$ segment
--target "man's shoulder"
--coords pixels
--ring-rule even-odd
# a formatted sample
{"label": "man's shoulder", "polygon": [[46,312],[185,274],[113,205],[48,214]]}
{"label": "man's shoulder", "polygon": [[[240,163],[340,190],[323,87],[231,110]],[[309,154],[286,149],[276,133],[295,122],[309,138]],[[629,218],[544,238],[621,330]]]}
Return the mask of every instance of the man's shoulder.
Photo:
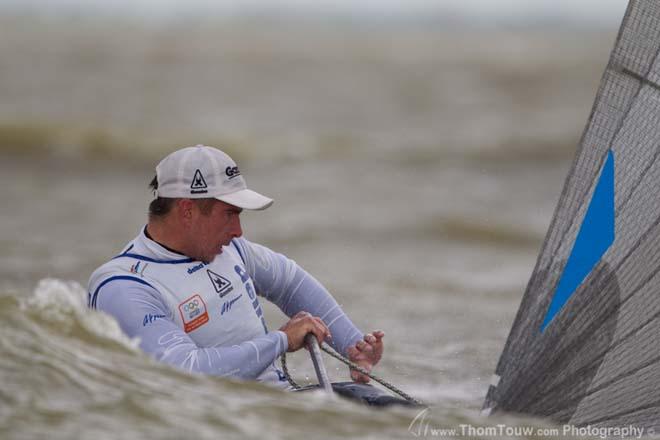
{"label": "man's shoulder", "polygon": [[134,239],[125,245],[120,252],[111,258],[100,266],[96,268],[90,276],[88,283],[88,288],[90,291],[95,289],[99,283],[103,282],[105,279],[117,276],[129,275],[133,272],[137,273],[134,267],[130,267],[128,263],[127,257],[130,257],[132,251],[134,251],[136,244]]}
{"label": "man's shoulder", "polygon": [[232,238],[229,246],[235,248],[239,252],[244,254],[258,252],[269,251],[274,252],[269,247],[258,242],[252,241],[243,236]]}
{"label": "man's shoulder", "polygon": [[267,247],[249,240],[242,236],[233,238],[228,248],[236,253],[245,266],[250,266],[254,260],[260,260],[264,258],[265,254],[272,251]]}
{"label": "man's shoulder", "polygon": [[107,279],[122,276],[129,276],[133,273],[137,273],[137,268],[131,267],[128,261],[120,256],[114,257],[97,268],[90,276],[88,284],[88,287],[90,291],[95,289],[98,285]]}

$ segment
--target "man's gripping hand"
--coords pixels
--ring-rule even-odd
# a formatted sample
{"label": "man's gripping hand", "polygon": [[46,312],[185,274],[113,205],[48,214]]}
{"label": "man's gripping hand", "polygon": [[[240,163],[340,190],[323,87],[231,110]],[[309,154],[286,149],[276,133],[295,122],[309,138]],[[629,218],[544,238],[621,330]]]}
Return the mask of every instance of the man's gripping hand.
{"label": "man's gripping hand", "polygon": [[[383,343],[384,332],[380,331],[375,331],[372,333],[366,334],[363,340],[358,341],[355,345],[348,348],[347,351],[350,360],[371,373],[372,368],[379,362],[382,356],[384,348]],[[370,381],[369,377],[355,370],[351,370],[351,377],[355,382],[366,383]]]}
{"label": "man's gripping hand", "polygon": [[285,324],[279,329],[287,335],[288,341],[288,352],[293,352],[298,350],[304,346],[304,338],[309,333],[313,333],[321,345],[326,338],[331,339],[330,331],[321,318],[313,316],[307,312],[301,311],[295,315]]}

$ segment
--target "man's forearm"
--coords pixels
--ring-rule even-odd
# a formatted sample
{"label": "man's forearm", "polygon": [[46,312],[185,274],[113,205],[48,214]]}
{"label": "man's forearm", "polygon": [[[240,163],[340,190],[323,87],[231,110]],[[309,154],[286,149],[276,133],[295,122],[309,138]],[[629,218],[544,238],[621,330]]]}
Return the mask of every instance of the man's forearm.
{"label": "man's forearm", "polygon": [[250,242],[244,239],[234,240],[241,249],[241,253],[245,258],[246,266],[255,283],[258,293],[277,305],[287,316],[291,317],[301,311],[305,311],[321,318],[331,331],[332,337],[331,345],[339,352],[345,355],[348,347],[354,344],[363,337],[363,333],[354,325],[335,300],[322,284],[293,261],[281,254],[276,253],[265,247]]}

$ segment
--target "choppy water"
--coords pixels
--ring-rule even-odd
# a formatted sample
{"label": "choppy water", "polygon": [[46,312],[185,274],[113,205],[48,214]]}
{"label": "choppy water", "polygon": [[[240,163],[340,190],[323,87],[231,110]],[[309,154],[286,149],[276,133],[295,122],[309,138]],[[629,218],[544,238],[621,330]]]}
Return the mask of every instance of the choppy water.
{"label": "choppy water", "polygon": [[[386,354],[377,372],[432,406],[424,421],[429,427],[452,428],[461,424],[526,426],[533,422],[519,418],[480,419],[479,409],[557,199],[615,33],[466,32],[375,28],[256,27],[185,23],[145,27],[135,22],[64,22],[52,19],[37,21],[2,19],[0,94],[0,374],[0,438],[262,438],[321,437],[411,438],[420,424],[410,426],[418,412],[404,409],[377,411],[315,395],[291,395],[257,385],[184,374],[153,362],[122,335],[113,319],[83,307],[88,274],[135,236],[144,221],[149,195],[146,187],[158,158],[175,147],[202,142],[223,147],[236,156],[249,185],[277,199],[271,210],[243,214],[245,236],[289,255],[323,281],[360,328],[386,331]],[[304,383],[314,370],[304,354],[290,356],[294,375]],[[285,319],[275,308],[266,307],[269,326],[278,327]],[[333,378],[346,379],[346,368],[327,359]]]}

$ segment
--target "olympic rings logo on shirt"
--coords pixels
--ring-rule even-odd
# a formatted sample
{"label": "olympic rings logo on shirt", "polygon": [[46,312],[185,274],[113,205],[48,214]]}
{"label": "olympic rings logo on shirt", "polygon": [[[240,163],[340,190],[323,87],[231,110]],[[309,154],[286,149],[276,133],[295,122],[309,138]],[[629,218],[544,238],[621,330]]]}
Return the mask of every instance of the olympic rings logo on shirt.
{"label": "olympic rings logo on shirt", "polygon": [[195,294],[179,304],[178,308],[183,322],[184,332],[189,333],[195,330],[209,321],[209,317],[204,299],[198,294]]}
{"label": "olympic rings logo on shirt", "polygon": [[183,307],[184,312],[194,311],[195,310],[199,308],[199,301],[196,299],[194,299],[194,300],[190,302],[185,304]]}

